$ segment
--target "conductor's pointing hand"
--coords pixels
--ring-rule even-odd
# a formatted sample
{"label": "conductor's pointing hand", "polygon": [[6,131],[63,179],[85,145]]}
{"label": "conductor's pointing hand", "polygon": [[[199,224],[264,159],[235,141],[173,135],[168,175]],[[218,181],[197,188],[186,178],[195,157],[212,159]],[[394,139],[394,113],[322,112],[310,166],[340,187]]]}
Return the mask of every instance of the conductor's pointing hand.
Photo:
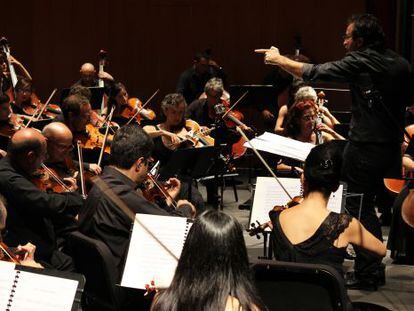
{"label": "conductor's pointing hand", "polygon": [[264,63],[267,64],[274,65],[278,65],[277,60],[280,55],[279,49],[273,46],[269,49],[257,49],[256,48],[255,53],[264,54]]}

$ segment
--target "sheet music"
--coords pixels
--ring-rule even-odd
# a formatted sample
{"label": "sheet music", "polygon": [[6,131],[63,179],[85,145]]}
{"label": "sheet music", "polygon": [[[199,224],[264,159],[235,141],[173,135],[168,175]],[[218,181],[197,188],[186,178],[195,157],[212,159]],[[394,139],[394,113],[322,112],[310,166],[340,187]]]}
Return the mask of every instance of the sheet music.
{"label": "sheet music", "polygon": [[[268,214],[271,209],[276,205],[285,205],[290,199],[273,177],[257,177],[254,199],[250,218],[251,222],[259,221],[261,224],[270,220]],[[293,197],[301,194],[301,186],[299,178],[279,178],[279,179],[288,192]],[[343,185],[340,185],[338,189],[335,193],[332,193],[328,203],[328,209],[339,214],[341,211],[342,201]]]}
{"label": "sheet music", "polygon": [[[265,133],[251,140],[252,145],[257,149],[263,151],[282,156],[294,159],[301,161],[305,161],[307,156],[315,145],[309,143],[305,143],[292,139],[281,136],[273,133],[265,132]],[[248,141],[243,145],[248,148],[252,148],[251,147]]]}
{"label": "sheet music", "polygon": [[136,214],[137,221],[135,221],[129,247],[128,254],[122,279],[121,286],[136,288],[141,289],[145,289],[145,284],[149,284],[153,279],[157,288],[165,288],[169,286],[174,275],[178,260],[181,254],[187,232],[191,224],[187,223],[187,219],[182,217],[163,216],[143,214]]}
{"label": "sheet music", "polygon": [[12,302],[11,311],[15,310],[24,311],[42,310],[43,311],[71,311],[78,284],[78,281],[24,271],[16,271],[18,274],[18,281]]}
{"label": "sheet music", "polygon": [[0,261],[0,310],[6,310],[8,302],[12,288],[16,273],[15,268],[15,264],[10,262]]}

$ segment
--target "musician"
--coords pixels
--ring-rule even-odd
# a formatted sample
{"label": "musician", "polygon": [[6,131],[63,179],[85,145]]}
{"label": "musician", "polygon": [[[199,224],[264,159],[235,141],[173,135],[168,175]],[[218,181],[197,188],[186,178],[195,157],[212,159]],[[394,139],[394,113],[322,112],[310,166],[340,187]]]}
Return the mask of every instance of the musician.
{"label": "musician", "polygon": [[203,92],[205,85],[210,78],[217,77],[222,79],[226,78],[222,68],[214,61],[209,54],[205,52],[203,53],[197,53],[194,58],[192,67],[189,68],[183,72],[181,74],[177,83],[176,92],[183,95],[187,103],[191,103],[198,98]]}
{"label": "musician", "polygon": [[[35,261],[34,256],[36,250],[36,246],[29,242],[24,245],[19,245],[16,250],[19,252],[24,252],[24,254],[18,256],[21,265],[26,266],[38,268],[44,268],[41,264]],[[3,242],[3,231],[6,235],[6,230],[7,210],[5,206],[5,199],[0,194],[0,242]],[[2,252],[0,249],[0,260],[10,261],[8,257],[7,259],[7,255],[2,254]]]}
{"label": "musician", "polygon": [[[295,102],[291,108],[290,108],[286,117],[286,122],[283,134],[285,136],[302,142],[314,144],[319,144],[330,141],[334,139],[344,140],[344,138],[324,123],[317,124],[317,107],[315,102],[311,99],[302,100]],[[302,172],[301,163],[295,160],[287,158],[283,158],[277,165],[277,170],[285,175],[289,175],[296,176]]]}
{"label": "musician", "polygon": [[[76,159],[72,159],[73,155],[72,152],[74,147],[73,142],[73,136],[71,131],[64,123],[58,122],[54,122],[47,125],[43,128],[42,133],[47,138],[47,146],[48,158],[45,164],[57,171],[60,177],[73,179],[73,175],[79,168],[79,164]],[[94,163],[84,163],[84,169],[92,172],[98,176],[101,172],[101,167]]]}
{"label": "musician", "polygon": [[62,117],[55,120],[63,122],[70,130],[74,135],[86,132],[86,125],[90,122],[92,109],[89,100],[85,97],[77,95],[69,95],[64,101],[62,105]]}
{"label": "musician", "polygon": [[386,253],[385,245],[365,228],[357,219],[347,214],[331,212],[326,208],[331,193],[338,189],[341,175],[342,147],[335,141],[317,146],[311,150],[305,162],[304,171],[301,177],[304,199],[300,204],[290,208],[282,210],[278,208],[269,212],[274,234],[274,252],[277,260],[308,263],[326,264],[332,266],[343,276],[343,264],[346,253],[346,249],[349,244],[359,246],[377,257],[384,257]]}
{"label": "musician", "polygon": [[293,104],[300,101],[309,100],[313,101],[315,104],[317,109],[317,113],[320,113],[324,124],[333,129],[335,124],[339,124],[339,122],[330,112],[328,108],[324,106],[320,107],[316,105],[318,98],[316,91],[312,87],[304,85],[302,80],[302,83],[292,97],[294,98],[292,103],[285,104],[280,107],[274,130],[277,134],[283,135],[285,131],[284,127],[286,126],[286,117],[290,108],[291,108]]}
{"label": "musician", "polygon": [[[103,71],[97,74],[94,65],[90,63],[85,63],[81,66],[80,71],[80,79],[76,82],[73,84],[71,88],[77,85],[80,85],[86,87],[98,87],[99,83],[99,79],[102,79],[107,83],[111,84],[114,80],[113,76],[108,73],[104,71]],[[109,88],[108,90],[106,89],[109,93]]]}
{"label": "musician", "polygon": [[[9,90],[12,86],[12,82],[10,76],[7,57],[3,52],[0,52],[0,82],[1,86],[0,88],[0,92],[4,93]],[[24,65],[11,55],[10,56],[10,61],[12,65],[14,65],[15,70],[19,71],[18,72],[17,79],[25,78],[31,82],[32,78],[30,74],[24,66]]]}
{"label": "musician", "polygon": [[[187,105],[183,95],[176,93],[171,94],[167,94],[162,101],[161,107],[165,120],[161,123],[154,126],[148,125],[143,128],[153,139],[154,145],[153,155],[156,160],[160,161],[161,168],[169,162],[174,151],[179,148],[191,147],[188,141],[185,140],[186,135],[191,129],[186,127],[185,113]],[[204,208],[204,202],[199,190],[192,185],[190,201],[197,207],[197,213],[200,213]],[[178,196],[180,198],[188,198],[188,189],[190,180],[184,182],[189,176],[179,176],[182,183],[181,191]]]}
{"label": "musician", "polygon": [[[414,265],[414,229],[405,222],[402,216],[402,204],[407,197],[413,185],[412,182],[408,182],[401,191],[396,198],[392,207],[392,217],[387,246],[391,252],[391,256],[394,260],[393,263],[398,264],[407,264]],[[402,162],[405,174],[407,177],[412,175],[414,171],[414,141],[411,140],[403,155]]]}
{"label": "musician", "polygon": [[23,110],[24,106],[31,106],[32,101],[32,97],[33,90],[32,81],[25,78],[20,78],[22,79],[19,79],[15,87],[15,100],[11,103],[12,111],[17,114],[26,115],[27,115],[25,111]]}
{"label": "musician", "polygon": [[5,241],[8,245],[13,246],[30,242],[37,246],[37,251],[35,255],[36,260],[60,270],[74,270],[71,258],[57,249],[56,238],[51,218],[56,218],[76,215],[83,204],[83,200],[79,194],[71,192],[59,193],[49,193],[41,191],[32,183],[31,178],[45,160],[47,156],[47,143],[45,137],[36,130],[30,128],[17,131],[11,139],[6,157],[0,160],[0,192],[7,201],[8,220],[7,221]]}
{"label": "musician", "polygon": [[[348,53],[343,59],[318,65],[306,64],[288,59],[280,54],[278,49],[273,47],[268,50],[256,50],[265,54],[265,63],[278,66],[295,76],[301,77],[306,81],[322,81],[345,82],[349,83],[352,97],[352,114],[350,138],[344,152],[343,172],[345,180],[348,184],[348,191],[352,193],[364,193],[361,214],[361,223],[378,238],[382,239],[380,223],[374,208],[374,200],[376,193],[383,181],[384,176],[397,176],[401,171],[401,154],[400,143],[403,137],[401,131],[404,121],[405,107],[411,104],[410,91],[410,66],[407,61],[395,53],[385,48],[383,30],[374,16],[367,14],[353,16],[349,19],[344,38],[343,44]],[[357,250],[357,258],[355,264],[355,279],[350,280],[348,285],[354,288],[375,288],[385,282],[384,267],[378,259],[367,256]],[[360,213],[359,197],[347,198],[347,208],[352,215],[356,216]]]}
{"label": "musician", "polygon": [[[177,211],[171,206],[172,202],[169,197],[162,207],[148,201],[143,197],[142,192],[135,189],[142,186],[147,177],[148,170],[151,160],[151,154],[153,147],[153,143],[150,137],[137,125],[126,125],[117,131],[112,142],[110,159],[111,165],[105,167],[101,179],[128,207],[134,213],[140,213],[160,215],[184,215],[180,212],[184,210],[187,216],[194,208],[191,203],[181,200],[177,202]],[[95,184],[89,193],[85,206],[81,211],[79,219],[80,223],[80,231],[93,238],[100,240],[106,244],[112,253],[117,269],[116,275],[119,280],[127,250],[130,236],[131,221],[125,213],[105,194]],[[180,182],[173,177],[170,181],[173,187],[167,191],[172,198],[176,197],[180,189]]]}

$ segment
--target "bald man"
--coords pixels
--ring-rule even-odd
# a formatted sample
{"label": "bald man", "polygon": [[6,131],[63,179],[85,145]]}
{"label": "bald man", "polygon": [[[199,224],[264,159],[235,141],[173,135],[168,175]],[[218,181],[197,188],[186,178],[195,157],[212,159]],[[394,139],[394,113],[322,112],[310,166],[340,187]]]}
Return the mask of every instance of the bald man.
{"label": "bald man", "polygon": [[[94,65],[90,63],[85,63],[81,66],[80,71],[80,78],[72,87],[79,85],[86,87],[95,87],[99,86],[98,79],[103,79],[105,83],[110,83],[114,81],[114,78],[108,73],[104,71],[103,71],[97,74]],[[107,88],[107,85],[105,85],[105,88]]]}
{"label": "bald man", "polygon": [[7,209],[8,217],[6,225],[7,233],[4,237],[5,242],[10,246],[23,245],[30,242],[38,247],[34,258],[47,267],[53,267],[60,270],[70,271],[74,269],[71,258],[57,249],[56,237],[52,219],[58,219],[76,215],[83,204],[83,199],[79,194],[70,192],[58,194],[40,191],[31,181],[33,174],[47,158],[47,144],[46,139],[39,131],[30,128],[20,130],[13,135],[10,142],[7,156],[0,160],[0,192],[7,201]]}
{"label": "bald man", "polygon": [[[47,148],[48,158],[45,164],[49,167],[55,169],[61,178],[68,178],[73,177],[73,172],[71,168],[70,169],[64,159],[72,159],[73,155],[72,151],[74,147],[73,142],[73,136],[71,131],[64,123],[58,122],[52,122],[44,127],[42,134],[47,138]],[[92,172],[97,175],[101,173],[101,167],[93,163],[84,163],[84,169]],[[72,160],[75,170],[78,171],[79,165],[78,161]],[[68,179],[68,182],[72,183],[73,179]]]}

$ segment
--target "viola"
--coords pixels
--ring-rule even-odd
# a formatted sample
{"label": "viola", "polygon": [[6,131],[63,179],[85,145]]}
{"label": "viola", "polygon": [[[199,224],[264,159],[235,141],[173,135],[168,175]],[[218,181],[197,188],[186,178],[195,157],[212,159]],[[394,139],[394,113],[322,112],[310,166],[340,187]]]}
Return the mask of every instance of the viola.
{"label": "viola", "polygon": [[[99,128],[96,127],[90,123],[86,125],[86,130],[85,134],[80,134],[76,135],[75,140],[80,140],[81,142],[82,148],[91,150],[101,148],[104,146],[104,136],[101,132],[100,134]],[[105,153],[110,154],[110,147],[109,145],[105,145],[104,150]],[[112,141],[113,135],[108,135],[108,140]]]}
{"label": "viola", "polygon": [[129,98],[126,104],[121,106],[121,110],[119,115],[127,119],[131,119],[135,120],[138,124],[141,124],[142,119],[149,120],[153,120],[157,117],[154,111],[150,109],[144,108],[142,102],[137,98]]}

